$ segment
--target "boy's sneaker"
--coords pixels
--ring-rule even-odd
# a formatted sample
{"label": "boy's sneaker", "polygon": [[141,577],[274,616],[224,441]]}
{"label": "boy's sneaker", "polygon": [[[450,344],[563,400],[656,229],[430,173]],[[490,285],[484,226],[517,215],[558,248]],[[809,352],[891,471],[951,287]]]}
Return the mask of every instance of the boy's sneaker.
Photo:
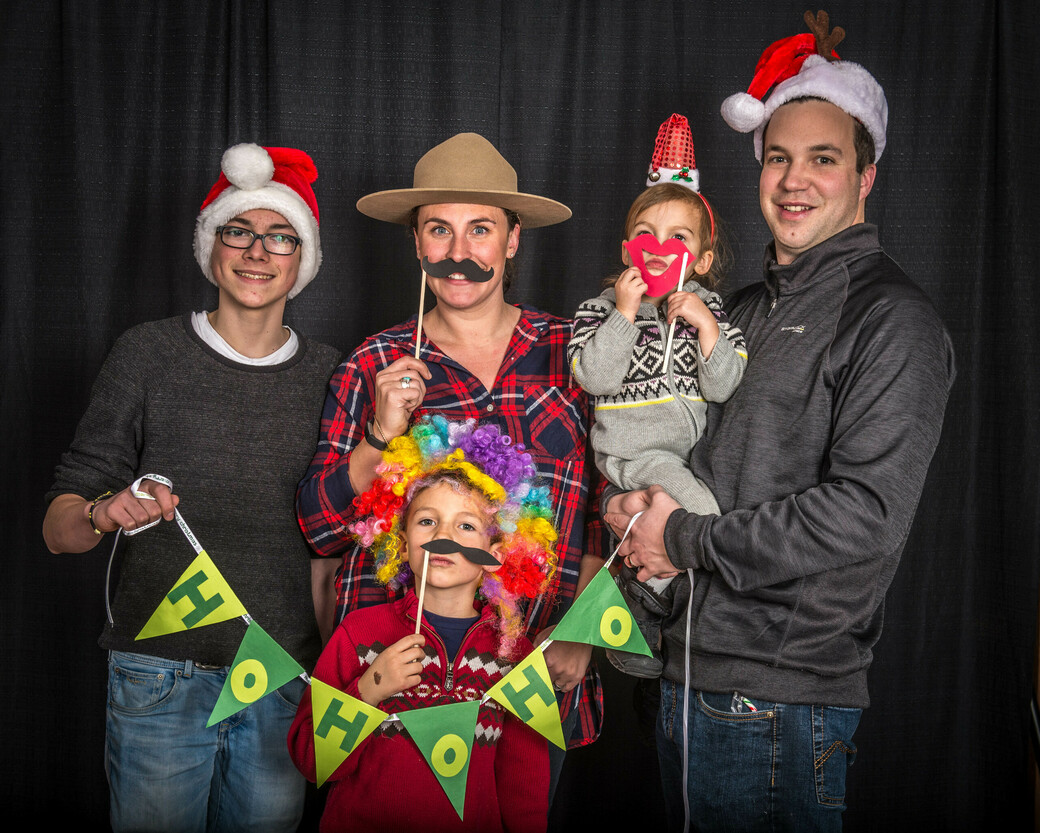
{"label": "boy's sneaker", "polygon": [[671,583],[665,586],[661,594],[656,593],[644,583],[638,581],[633,570],[623,563],[615,580],[639,630],[644,637],[652,653],[650,657],[638,654],[607,649],[606,654],[612,665],[622,672],[631,676],[647,679],[654,679],[661,676],[664,666],[662,650],[661,625],[663,618],[671,612]]}

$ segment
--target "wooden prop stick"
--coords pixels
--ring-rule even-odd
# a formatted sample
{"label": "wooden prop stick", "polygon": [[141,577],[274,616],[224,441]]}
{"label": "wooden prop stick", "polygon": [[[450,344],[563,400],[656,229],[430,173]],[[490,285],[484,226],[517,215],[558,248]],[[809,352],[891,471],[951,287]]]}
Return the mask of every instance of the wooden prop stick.
{"label": "wooden prop stick", "polygon": [[424,599],[424,595],[426,587],[427,570],[428,566],[429,552],[424,549],[424,554],[423,567],[418,600],[418,609],[416,619],[416,627],[415,634],[419,634],[420,630]]}
{"label": "wooden prop stick", "polygon": [[423,317],[424,311],[425,293],[427,281],[427,273],[422,269],[422,280],[418,314],[414,357],[418,360],[420,353],[420,345],[421,341]]}
{"label": "wooden prop stick", "polygon": [[[672,343],[677,319],[673,318],[669,330],[664,360],[664,369],[667,374],[671,353]],[[684,281],[685,271],[688,263],[689,251],[684,253],[682,260],[681,268],[676,291],[681,291]]]}

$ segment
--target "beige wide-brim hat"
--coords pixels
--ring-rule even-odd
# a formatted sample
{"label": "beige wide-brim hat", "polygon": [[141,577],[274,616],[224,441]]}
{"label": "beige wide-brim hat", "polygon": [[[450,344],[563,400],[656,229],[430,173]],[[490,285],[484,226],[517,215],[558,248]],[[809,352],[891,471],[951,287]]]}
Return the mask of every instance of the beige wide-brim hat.
{"label": "beige wide-brim hat", "polygon": [[520,216],[522,227],[529,228],[551,225],[569,219],[572,212],[567,206],[548,198],[517,192],[517,173],[488,140],[475,133],[461,133],[432,148],[415,165],[412,188],[382,191],[364,196],[356,202],[358,210],[371,218],[405,225],[409,224],[411,211],[422,204],[462,203],[496,206],[516,212]]}

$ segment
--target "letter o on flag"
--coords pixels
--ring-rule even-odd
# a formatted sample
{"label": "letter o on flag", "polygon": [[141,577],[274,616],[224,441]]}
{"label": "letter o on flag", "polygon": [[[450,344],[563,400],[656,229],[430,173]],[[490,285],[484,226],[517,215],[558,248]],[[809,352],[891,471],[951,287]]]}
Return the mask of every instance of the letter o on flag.
{"label": "letter o on flag", "polygon": [[457,734],[449,734],[441,737],[434,746],[431,753],[431,763],[434,768],[442,777],[449,778],[459,774],[465,765],[468,757],[468,752],[464,741]]}
{"label": "letter o on flag", "polygon": [[631,635],[632,625],[632,619],[630,613],[622,607],[614,605],[608,608],[602,614],[600,622],[600,635],[607,644],[615,647],[619,647],[627,643]]}
{"label": "letter o on flag", "polygon": [[251,703],[263,696],[266,691],[268,683],[268,677],[265,666],[258,659],[247,659],[238,664],[231,670],[229,680],[233,694],[241,703]]}

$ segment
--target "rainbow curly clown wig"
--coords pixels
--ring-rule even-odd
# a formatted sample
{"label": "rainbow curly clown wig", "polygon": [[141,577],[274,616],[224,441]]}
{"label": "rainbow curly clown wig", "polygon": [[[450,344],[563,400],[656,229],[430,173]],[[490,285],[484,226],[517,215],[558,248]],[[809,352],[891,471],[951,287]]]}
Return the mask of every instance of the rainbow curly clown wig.
{"label": "rainbow curly clown wig", "polygon": [[501,568],[485,575],[479,592],[498,612],[501,656],[510,656],[523,630],[522,601],[551,592],[558,559],[553,548],[556,538],[548,486],[539,484],[532,456],[493,425],[478,426],[475,420],[452,422],[433,414],[416,423],[408,433],[390,442],[376,471],[378,476],[369,490],[353,499],[358,518],[349,528],[361,545],[373,551],[378,581],[397,590],[406,585],[412,575],[401,549],[401,533],[411,501],[420,491],[444,481],[473,491],[487,504],[489,537],[500,546]]}

